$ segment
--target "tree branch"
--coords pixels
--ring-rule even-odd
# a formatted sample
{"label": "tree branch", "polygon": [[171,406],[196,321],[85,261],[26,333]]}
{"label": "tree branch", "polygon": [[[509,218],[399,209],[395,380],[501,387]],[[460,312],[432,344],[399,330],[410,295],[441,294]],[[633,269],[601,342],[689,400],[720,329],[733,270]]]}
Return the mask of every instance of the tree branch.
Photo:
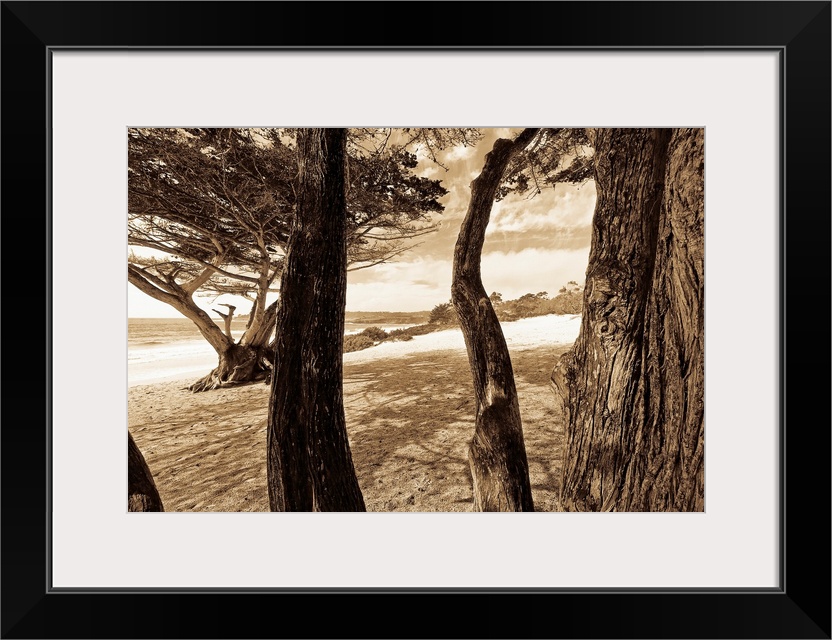
{"label": "tree branch", "polygon": [[[163,244],[130,240],[128,244],[153,248],[182,258],[186,260],[195,262],[211,270],[215,273],[227,277],[257,284],[258,280],[257,278],[231,273],[217,266],[195,257],[177,251]],[[252,262],[250,266],[254,267],[258,266],[257,263]]]}

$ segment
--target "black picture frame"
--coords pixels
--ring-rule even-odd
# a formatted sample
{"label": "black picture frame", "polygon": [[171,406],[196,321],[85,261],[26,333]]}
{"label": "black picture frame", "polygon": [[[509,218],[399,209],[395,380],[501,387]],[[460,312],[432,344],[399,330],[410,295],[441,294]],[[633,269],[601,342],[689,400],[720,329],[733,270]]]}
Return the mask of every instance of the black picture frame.
{"label": "black picture frame", "polygon": [[[2,638],[317,637],[830,638],[830,276],[830,1],[816,2],[406,2],[382,4],[351,2],[2,2],[2,227],[3,301],[11,312],[3,318],[2,486],[1,607]],[[93,49],[126,48],[457,48],[702,49],[767,49],[779,51],[782,77],[781,316],[781,587],[770,590],[397,590],[238,592],[217,590],[155,593],[138,591],[57,593],[48,588],[50,391],[61,382],[50,376],[51,245],[49,202],[49,52],[64,47]],[[78,496],[79,511],[94,508]]]}

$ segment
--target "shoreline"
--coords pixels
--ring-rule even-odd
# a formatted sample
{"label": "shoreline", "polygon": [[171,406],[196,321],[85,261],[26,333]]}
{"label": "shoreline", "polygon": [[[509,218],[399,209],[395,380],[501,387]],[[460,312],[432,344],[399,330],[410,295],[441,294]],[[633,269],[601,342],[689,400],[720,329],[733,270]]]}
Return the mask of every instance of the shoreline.
{"label": "shoreline", "polygon": [[[473,511],[472,485],[466,453],[473,433],[475,405],[466,350],[441,348],[350,362],[344,364],[344,408],[352,457],[368,512],[448,512]],[[268,512],[266,476],[266,434],[270,386],[261,383],[193,394],[178,380],[130,387],[128,391],[128,427],[151,470],[167,512]],[[534,502],[536,511],[558,511],[562,429],[562,410],[549,385],[549,375],[559,356],[572,344],[514,344],[509,344],[520,406]]]}
{"label": "shoreline", "polygon": [[[203,342],[205,346],[202,353],[192,353],[171,359],[136,363],[128,363],[128,388],[159,384],[188,381],[192,382],[204,375],[216,366],[216,354],[208,344]],[[549,315],[528,318],[500,324],[509,350],[524,347],[553,346],[573,343],[579,331],[581,315]],[[415,337],[408,341],[386,341],[369,348],[344,354],[344,364],[361,363],[392,358],[400,358],[408,355],[447,350],[466,352],[466,347],[460,327],[456,327]]]}

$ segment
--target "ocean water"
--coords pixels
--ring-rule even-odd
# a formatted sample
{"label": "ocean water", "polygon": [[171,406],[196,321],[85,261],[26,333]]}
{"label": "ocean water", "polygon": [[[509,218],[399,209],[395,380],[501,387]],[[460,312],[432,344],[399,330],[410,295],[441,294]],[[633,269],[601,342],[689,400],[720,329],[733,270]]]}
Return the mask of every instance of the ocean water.
{"label": "ocean water", "polygon": [[[195,324],[186,318],[128,318],[128,347],[148,347],[177,342],[183,342],[203,339]],[[239,337],[245,329],[247,319],[236,320],[232,321],[232,335]]]}
{"label": "ocean water", "polygon": [[[187,318],[128,318],[128,384],[132,386],[192,377],[193,381],[206,374],[218,364],[216,352],[201,335],[196,326]],[[237,341],[245,330],[247,318],[232,321],[232,335]],[[345,334],[359,333],[370,325],[346,323]],[[382,325],[386,331],[411,325]]]}
{"label": "ocean water", "polygon": [[[192,322],[185,318],[128,318],[128,385],[132,386],[170,380],[190,376],[195,380],[209,372],[217,363],[216,353]],[[245,329],[246,319],[232,321],[232,335],[237,339]]]}

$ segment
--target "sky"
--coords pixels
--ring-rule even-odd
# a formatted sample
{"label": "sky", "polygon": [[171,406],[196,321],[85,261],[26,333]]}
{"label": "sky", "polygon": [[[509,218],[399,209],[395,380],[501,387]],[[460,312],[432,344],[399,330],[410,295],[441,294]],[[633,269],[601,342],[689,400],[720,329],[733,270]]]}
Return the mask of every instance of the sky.
{"label": "sky", "polygon": [[[549,292],[552,296],[571,279],[583,285],[588,258],[591,235],[591,222],[595,204],[595,185],[591,181],[583,185],[558,185],[554,188],[547,188],[534,197],[511,195],[493,206],[482,255],[482,281],[487,292],[500,292],[504,300],[514,299],[526,293]],[[421,244],[391,262],[348,273],[347,311],[423,311],[450,300],[453,252],[460,226],[467,210],[471,181],[479,175],[485,156],[499,137],[512,138],[519,129],[483,129],[483,139],[474,147],[456,147],[436,155],[448,171],[420,153],[416,172],[422,176],[440,180],[449,193],[440,200],[446,209],[434,219],[441,223],[438,231],[418,239]],[[172,307],[151,298],[128,284],[128,316],[133,317],[182,317]],[[252,303],[230,296],[223,296],[217,299],[194,297],[198,304],[208,310],[223,302],[236,304],[238,313],[245,313]]]}

